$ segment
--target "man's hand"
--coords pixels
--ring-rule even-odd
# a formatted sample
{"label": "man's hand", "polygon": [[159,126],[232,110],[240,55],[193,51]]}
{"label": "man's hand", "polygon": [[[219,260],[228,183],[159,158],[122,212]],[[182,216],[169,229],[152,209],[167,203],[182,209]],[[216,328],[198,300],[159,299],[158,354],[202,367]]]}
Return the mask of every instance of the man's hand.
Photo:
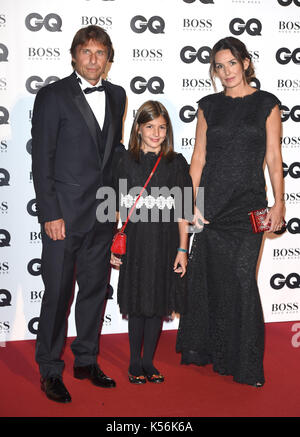
{"label": "man's hand", "polygon": [[63,219],[59,219],[53,221],[45,222],[45,231],[49,238],[53,240],[61,240],[65,239],[66,234],[65,231],[65,223]]}

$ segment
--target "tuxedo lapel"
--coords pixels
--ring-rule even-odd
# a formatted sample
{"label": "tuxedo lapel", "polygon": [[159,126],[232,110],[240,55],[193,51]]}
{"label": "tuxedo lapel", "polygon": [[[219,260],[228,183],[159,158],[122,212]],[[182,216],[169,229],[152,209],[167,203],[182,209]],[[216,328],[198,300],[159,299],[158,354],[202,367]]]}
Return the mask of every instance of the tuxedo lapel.
{"label": "tuxedo lapel", "polygon": [[88,128],[93,140],[98,156],[99,162],[100,167],[101,165],[101,160],[99,152],[98,143],[97,126],[95,117],[85,97],[77,80],[76,76],[74,72],[70,77],[72,89],[72,97],[76,106],[80,112]]}

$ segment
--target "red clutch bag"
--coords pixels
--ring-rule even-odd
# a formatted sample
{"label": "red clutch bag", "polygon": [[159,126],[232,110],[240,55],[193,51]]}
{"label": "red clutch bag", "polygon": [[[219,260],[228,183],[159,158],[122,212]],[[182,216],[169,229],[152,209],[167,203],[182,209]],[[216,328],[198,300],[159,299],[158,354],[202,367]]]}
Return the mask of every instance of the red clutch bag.
{"label": "red clutch bag", "polygon": [[[269,209],[268,207],[259,210],[255,210],[248,213],[252,227],[254,233],[258,233],[266,231],[270,229],[271,222],[270,221],[265,225],[264,223],[266,219]],[[284,229],[286,224],[284,220],[283,221],[282,225]],[[274,233],[281,233],[281,231],[277,231]]]}

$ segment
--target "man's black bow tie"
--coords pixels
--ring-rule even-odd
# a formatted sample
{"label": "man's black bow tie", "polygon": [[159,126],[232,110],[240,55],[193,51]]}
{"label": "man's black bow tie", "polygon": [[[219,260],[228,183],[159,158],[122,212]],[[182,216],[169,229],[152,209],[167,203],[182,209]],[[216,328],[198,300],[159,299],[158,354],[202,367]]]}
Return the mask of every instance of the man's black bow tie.
{"label": "man's black bow tie", "polygon": [[93,92],[97,91],[101,92],[105,90],[105,88],[102,84],[101,86],[95,87],[89,87],[84,89],[84,93],[87,94],[89,94]]}

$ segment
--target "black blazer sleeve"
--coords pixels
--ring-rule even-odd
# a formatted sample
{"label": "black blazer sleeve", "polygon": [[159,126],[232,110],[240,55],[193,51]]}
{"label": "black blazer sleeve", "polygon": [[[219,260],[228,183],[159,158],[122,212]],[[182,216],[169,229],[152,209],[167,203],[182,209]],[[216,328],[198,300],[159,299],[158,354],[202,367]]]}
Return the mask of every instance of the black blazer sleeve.
{"label": "black blazer sleeve", "polygon": [[52,221],[63,217],[57,199],[54,181],[54,168],[57,137],[59,131],[60,123],[58,104],[54,91],[49,87],[45,87],[40,89],[36,97],[33,110],[32,127],[32,166],[33,180],[36,196],[39,222]]}

